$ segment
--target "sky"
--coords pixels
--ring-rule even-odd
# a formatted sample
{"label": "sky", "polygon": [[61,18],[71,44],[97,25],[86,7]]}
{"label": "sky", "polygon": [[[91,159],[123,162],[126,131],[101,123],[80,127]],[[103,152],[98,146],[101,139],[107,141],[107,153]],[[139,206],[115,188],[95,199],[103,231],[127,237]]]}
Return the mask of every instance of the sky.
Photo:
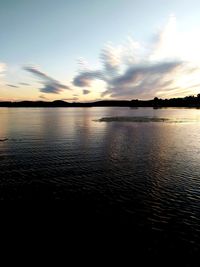
{"label": "sky", "polygon": [[47,101],[62,100],[73,102],[81,101],[85,102],[103,99],[150,99],[156,96],[162,98],[180,97],[188,95],[195,95],[200,93],[200,20],[199,12],[200,4],[198,0],[136,0],[18,0],[0,0],[0,101],[43,100]]}

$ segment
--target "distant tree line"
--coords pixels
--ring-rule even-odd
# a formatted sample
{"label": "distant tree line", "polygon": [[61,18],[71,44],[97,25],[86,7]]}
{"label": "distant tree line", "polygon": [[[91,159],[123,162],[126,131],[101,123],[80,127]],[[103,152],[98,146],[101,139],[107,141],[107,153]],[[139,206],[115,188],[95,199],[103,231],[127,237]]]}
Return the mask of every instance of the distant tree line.
{"label": "distant tree line", "polygon": [[152,100],[148,100],[144,101],[140,100],[132,100],[131,103],[132,106],[141,106],[160,107],[200,107],[200,94],[199,94],[195,97],[194,95],[190,96],[187,96],[183,98],[179,98],[163,99],[156,97]]}
{"label": "distant tree line", "polygon": [[105,106],[128,107],[152,107],[156,108],[169,107],[200,107],[200,94],[196,95],[198,96],[191,95],[193,96],[187,96],[183,98],[179,98],[163,99],[156,97],[154,99],[150,100],[140,100],[136,99],[130,100],[105,100],[93,102],[84,103],[76,102],[66,102],[61,100],[51,101],[53,102],[43,101],[32,101],[10,102],[8,101],[0,102],[0,107],[101,107]]}

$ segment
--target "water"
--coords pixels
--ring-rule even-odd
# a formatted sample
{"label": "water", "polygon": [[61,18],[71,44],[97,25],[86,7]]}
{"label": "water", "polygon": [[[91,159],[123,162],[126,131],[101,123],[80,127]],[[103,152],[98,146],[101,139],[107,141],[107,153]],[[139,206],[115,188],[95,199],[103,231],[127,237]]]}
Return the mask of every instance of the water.
{"label": "water", "polygon": [[[8,138],[0,143],[0,199],[42,200],[57,199],[67,200],[67,208],[69,212],[75,211],[81,216],[95,216],[119,222],[123,224],[131,225],[146,250],[153,254],[166,249],[182,253],[186,252],[192,255],[200,251],[200,109],[163,109],[141,108],[137,109],[109,107],[110,108],[48,108],[12,109],[0,108],[0,139]],[[119,117],[125,119],[102,121],[98,120],[109,117]],[[131,121],[129,117],[142,119]]]}

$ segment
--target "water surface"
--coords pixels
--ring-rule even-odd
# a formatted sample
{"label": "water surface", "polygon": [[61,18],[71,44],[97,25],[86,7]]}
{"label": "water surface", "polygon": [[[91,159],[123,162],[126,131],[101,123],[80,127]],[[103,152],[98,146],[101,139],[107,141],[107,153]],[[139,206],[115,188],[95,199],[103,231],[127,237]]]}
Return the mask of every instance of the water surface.
{"label": "water surface", "polygon": [[0,199],[32,199],[36,200],[65,199],[68,211],[111,219],[118,222],[131,225],[140,240],[151,253],[167,248],[181,253],[186,252],[192,254],[200,250],[200,109],[163,109],[141,108],[136,109],[111,107],[107,108],[0,108]]}

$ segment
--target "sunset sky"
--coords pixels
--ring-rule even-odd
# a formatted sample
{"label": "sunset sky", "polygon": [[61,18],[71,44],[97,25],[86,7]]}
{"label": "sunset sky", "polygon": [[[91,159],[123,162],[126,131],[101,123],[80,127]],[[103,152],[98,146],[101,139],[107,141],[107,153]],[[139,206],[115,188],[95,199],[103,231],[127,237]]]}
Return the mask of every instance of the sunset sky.
{"label": "sunset sky", "polygon": [[77,101],[90,101],[102,99],[149,99],[155,96],[165,98],[183,96],[200,93],[200,1],[194,0],[110,0],[0,0],[0,23],[1,27],[0,36],[0,100],[18,101],[23,100],[43,100],[48,101],[60,99],[72,102]]}

